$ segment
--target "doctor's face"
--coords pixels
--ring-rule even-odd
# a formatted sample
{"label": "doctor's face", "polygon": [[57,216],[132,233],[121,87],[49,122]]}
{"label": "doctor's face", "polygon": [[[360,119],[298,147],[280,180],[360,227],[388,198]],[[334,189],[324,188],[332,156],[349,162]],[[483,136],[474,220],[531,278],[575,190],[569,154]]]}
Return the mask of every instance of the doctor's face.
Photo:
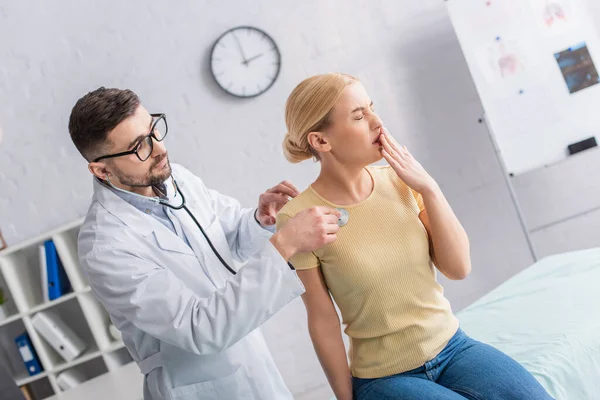
{"label": "doctor's face", "polygon": [[148,157],[145,161],[141,161],[137,154],[130,154],[104,160],[111,182],[132,191],[136,191],[135,188],[143,188],[163,183],[171,174],[171,168],[168,158],[168,154],[163,142],[152,139],[152,146],[149,146],[149,140],[144,141],[154,125],[156,135],[165,135],[167,132],[158,132],[166,128],[166,124],[162,123],[155,124],[157,118],[150,115],[144,107],[140,105],[132,116],[124,120],[109,133],[107,139],[110,144],[112,153],[127,152],[136,149],[142,158]]}

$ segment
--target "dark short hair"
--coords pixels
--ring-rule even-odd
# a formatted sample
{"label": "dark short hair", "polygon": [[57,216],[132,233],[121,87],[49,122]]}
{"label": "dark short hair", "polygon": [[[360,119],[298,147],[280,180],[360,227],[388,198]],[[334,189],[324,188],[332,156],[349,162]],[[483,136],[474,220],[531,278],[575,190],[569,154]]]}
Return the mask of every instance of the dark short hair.
{"label": "dark short hair", "polygon": [[101,87],[80,98],[72,109],[69,121],[69,133],[74,144],[83,157],[89,162],[104,154],[100,154],[108,147],[107,134],[123,121],[133,115],[141,103],[139,98],[133,91]]}

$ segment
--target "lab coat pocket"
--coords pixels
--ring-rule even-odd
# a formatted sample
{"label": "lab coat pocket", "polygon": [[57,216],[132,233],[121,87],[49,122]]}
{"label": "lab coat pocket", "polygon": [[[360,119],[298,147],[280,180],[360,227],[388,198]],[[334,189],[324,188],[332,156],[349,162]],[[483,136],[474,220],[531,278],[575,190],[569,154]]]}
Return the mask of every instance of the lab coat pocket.
{"label": "lab coat pocket", "polygon": [[171,390],[171,396],[173,400],[236,400],[240,399],[247,400],[251,400],[255,399],[248,377],[244,368],[240,367],[233,374],[226,377],[210,381],[193,384],[175,388]]}

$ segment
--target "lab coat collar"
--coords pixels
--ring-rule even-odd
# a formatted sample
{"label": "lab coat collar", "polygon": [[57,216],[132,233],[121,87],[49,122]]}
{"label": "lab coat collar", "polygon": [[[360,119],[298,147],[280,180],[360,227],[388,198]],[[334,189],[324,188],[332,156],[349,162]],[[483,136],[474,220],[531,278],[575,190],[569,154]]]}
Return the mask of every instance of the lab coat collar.
{"label": "lab coat collar", "polygon": [[134,227],[136,231],[144,236],[147,236],[155,230],[151,222],[153,218],[146,215],[141,212],[134,206],[122,199],[108,188],[96,178],[94,178],[94,200],[99,202],[109,213],[116,217],[127,226]]}
{"label": "lab coat collar", "polygon": [[179,237],[164,226],[152,216],[145,214],[132,205],[121,198],[108,188],[96,178],[94,178],[94,199],[111,214],[117,218],[126,225],[132,228],[146,238],[153,232],[159,245],[163,250],[172,251],[185,254],[194,255],[193,250]]}

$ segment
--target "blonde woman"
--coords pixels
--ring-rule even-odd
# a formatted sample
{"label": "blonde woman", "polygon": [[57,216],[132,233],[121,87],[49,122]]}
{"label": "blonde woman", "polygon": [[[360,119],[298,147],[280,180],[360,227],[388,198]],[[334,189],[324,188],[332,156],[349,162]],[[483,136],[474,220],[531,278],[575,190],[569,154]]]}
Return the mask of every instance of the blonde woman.
{"label": "blonde woman", "polygon": [[[313,184],[283,208],[277,218],[278,229],[299,212],[310,207],[320,205],[344,209],[348,214],[348,221],[338,232],[336,241],[315,252],[298,254],[291,260],[306,288],[303,298],[307,310],[309,330],[318,358],[338,400],[432,399],[551,399],[539,383],[519,364],[496,349],[471,339],[461,330],[441,287],[436,280],[436,268],[451,280],[464,279],[471,270],[468,237],[436,183],[405,147],[399,145],[384,127],[365,88],[356,78],[341,74],[325,74],[306,79],[295,88],[287,102],[285,115],[288,132],[284,142],[285,158],[294,163],[313,158],[320,162],[321,172]],[[346,356],[338,318],[331,296],[341,311],[345,332],[350,337],[349,366]],[[384,157],[390,166],[380,167],[369,166]]]}

